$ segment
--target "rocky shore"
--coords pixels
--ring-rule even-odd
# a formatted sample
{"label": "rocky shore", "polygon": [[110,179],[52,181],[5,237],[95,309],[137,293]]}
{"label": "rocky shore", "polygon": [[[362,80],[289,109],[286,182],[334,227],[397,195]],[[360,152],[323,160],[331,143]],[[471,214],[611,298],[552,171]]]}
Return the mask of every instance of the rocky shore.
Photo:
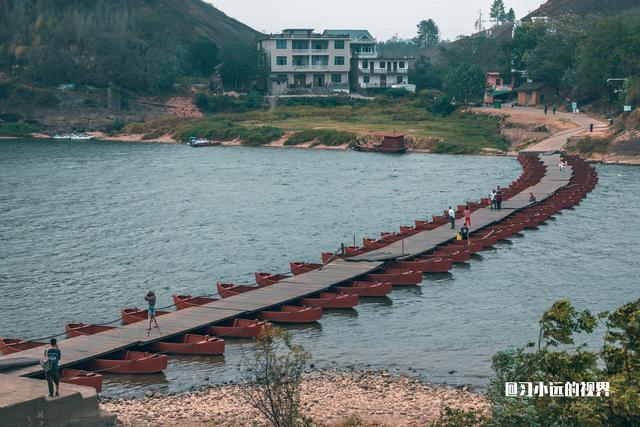
{"label": "rocky shore", "polygon": [[[464,387],[453,387],[426,383],[420,379],[402,375],[394,375],[385,370],[346,372],[330,370],[306,375],[302,386],[302,406],[304,414],[312,419],[313,425],[332,426],[350,424],[396,426],[426,425],[437,420],[445,406],[459,409],[488,411],[489,405],[485,397]],[[116,414],[121,426],[181,426],[185,425],[194,426],[217,425],[226,426],[249,425],[267,425],[264,418],[245,401],[241,385],[219,385],[206,388],[200,391],[164,396],[148,396],[142,400],[126,399],[104,399],[100,407]]]}

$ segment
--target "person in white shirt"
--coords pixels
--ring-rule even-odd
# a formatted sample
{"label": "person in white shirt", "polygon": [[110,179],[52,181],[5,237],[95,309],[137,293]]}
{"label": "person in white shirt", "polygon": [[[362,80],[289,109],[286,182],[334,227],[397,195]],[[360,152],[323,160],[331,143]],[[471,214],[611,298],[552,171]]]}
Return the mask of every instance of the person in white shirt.
{"label": "person in white shirt", "polygon": [[497,190],[493,189],[489,196],[490,202],[490,210],[493,210],[495,206],[495,201],[496,191]]}
{"label": "person in white shirt", "polygon": [[448,213],[451,224],[451,229],[455,229],[455,211],[450,205],[449,208]]}

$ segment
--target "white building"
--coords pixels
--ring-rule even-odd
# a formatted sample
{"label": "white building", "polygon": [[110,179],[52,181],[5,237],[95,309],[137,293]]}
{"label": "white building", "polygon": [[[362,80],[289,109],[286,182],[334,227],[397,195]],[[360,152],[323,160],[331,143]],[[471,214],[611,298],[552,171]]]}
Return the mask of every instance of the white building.
{"label": "white building", "polygon": [[316,33],[311,29],[286,29],[282,33],[269,35],[260,42],[267,55],[270,66],[269,88],[271,94],[302,93],[331,93],[335,91],[349,91],[350,53],[350,38],[346,35],[328,35]]}

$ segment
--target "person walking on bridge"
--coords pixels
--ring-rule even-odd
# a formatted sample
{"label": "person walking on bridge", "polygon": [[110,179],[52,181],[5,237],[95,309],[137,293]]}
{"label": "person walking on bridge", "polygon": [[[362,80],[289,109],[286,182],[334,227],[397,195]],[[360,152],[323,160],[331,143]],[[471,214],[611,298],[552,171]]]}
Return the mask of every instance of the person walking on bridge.
{"label": "person walking on bridge", "polygon": [[45,372],[45,378],[47,382],[49,394],[49,398],[54,396],[54,384],[55,386],[55,396],[59,396],[59,387],[60,377],[59,362],[61,358],[61,352],[57,345],[57,340],[53,337],[50,341],[50,345],[44,350],[44,358],[41,363]]}
{"label": "person walking on bridge", "polygon": [[463,210],[463,215],[465,220],[465,224],[467,227],[471,227],[471,212],[468,205],[466,205],[464,212]]}
{"label": "person walking on bridge", "polygon": [[148,334],[150,334],[152,323],[156,325],[153,327],[160,329],[156,319],[156,314],[155,307],[157,298],[153,290],[149,290],[149,292],[145,295],[144,299],[148,302],[148,316],[149,322],[148,329]]}
{"label": "person walking on bridge", "polygon": [[455,229],[455,211],[450,205],[449,207],[448,214],[450,221],[451,225],[451,229]]}
{"label": "person walking on bridge", "polygon": [[496,208],[497,210],[501,210],[502,196],[502,190],[499,188],[497,192],[495,197],[496,203]]}
{"label": "person walking on bridge", "polygon": [[490,202],[490,210],[493,210],[495,207],[496,209],[495,201],[496,191],[497,190],[493,189],[489,196]]}

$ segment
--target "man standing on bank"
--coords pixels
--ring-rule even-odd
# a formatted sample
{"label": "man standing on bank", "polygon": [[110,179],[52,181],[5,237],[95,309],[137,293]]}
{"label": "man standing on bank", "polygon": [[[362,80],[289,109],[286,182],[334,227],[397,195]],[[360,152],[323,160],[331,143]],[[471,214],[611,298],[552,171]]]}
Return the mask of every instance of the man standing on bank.
{"label": "man standing on bank", "polygon": [[451,229],[455,229],[455,211],[450,205],[449,208],[448,213],[451,225]]}
{"label": "man standing on bank", "polygon": [[45,373],[45,378],[47,382],[49,394],[49,398],[54,396],[54,383],[55,385],[55,396],[59,396],[59,387],[60,377],[59,362],[61,358],[61,352],[57,345],[57,340],[53,337],[50,341],[50,345],[45,350],[44,355],[45,357],[42,363]]}
{"label": "man standing on bank", "polygon": [[148,330],[148,334],[150,334],[151,327],[153,322],[156,328],[160,329],[156,319],[156,314],[155,310],[156,298],[155,293],[151,290],[149,290],[144,299],[148,302],[148,315],[149,321]]}

